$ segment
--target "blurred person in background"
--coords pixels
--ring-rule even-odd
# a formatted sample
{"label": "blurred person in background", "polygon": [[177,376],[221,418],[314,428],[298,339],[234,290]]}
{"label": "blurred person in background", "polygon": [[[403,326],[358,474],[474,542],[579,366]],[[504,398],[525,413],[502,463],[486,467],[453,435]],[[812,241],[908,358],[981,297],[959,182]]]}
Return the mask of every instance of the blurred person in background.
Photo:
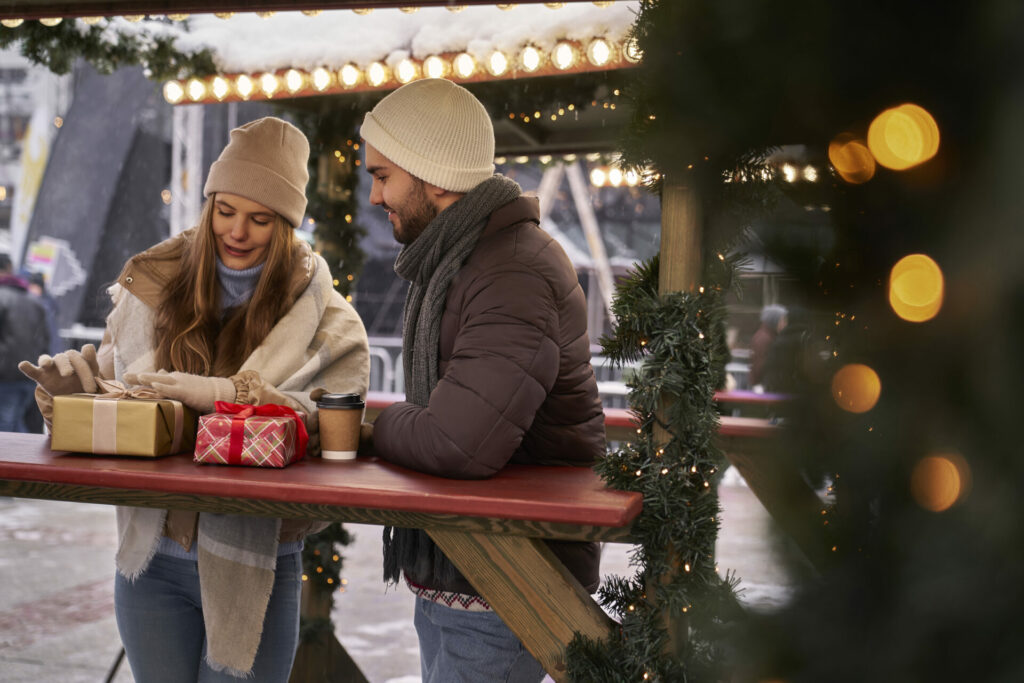
{"label": "blurred person in background", "polygon": [[11,259],[7,254],[0,254],[0,431],[13,432],[29,432],[24,420],[25,412],[33,409],[33,394],[35,383],[27,379],[18,369],[18,362],[25,358],[35,359],[49,352],[51,340],[47,322],[47,313],[39,299],[30,293],[28,283],[13,274]]}
{"label": "blurred person in background", "polygon": [[[53,357],[64,350],[66,346],[58,334],[56,322],[57,305],[55,298],[46,290],[44,274],[37,272],[33,272],[23,268],[19,271],[19,275],[28,283],[28,291],[39,300],[46,312],[47,327],[50,337],[50,347],[48,351]],[[34,402],[30,401],[26,405],[23,419],[28,432],[35,433],[45,433],[43,417]]]}
{"label": "blurred person in background", "polygon": [[750,343],[751,357],[750,373],[748,378],[749,386],[755,390],[764,384],[765,373],[770,349],[780,331],[786,326],[788,319],[788,312],[786,308],[780,305],[768,305],[763,307],[760,317],[761,324],[752,336]]}

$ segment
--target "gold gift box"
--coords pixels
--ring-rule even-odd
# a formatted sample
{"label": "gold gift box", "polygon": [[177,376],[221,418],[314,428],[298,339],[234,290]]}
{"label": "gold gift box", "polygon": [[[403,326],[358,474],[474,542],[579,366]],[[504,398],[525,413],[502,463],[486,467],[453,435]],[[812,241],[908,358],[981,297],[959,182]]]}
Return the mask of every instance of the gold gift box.
{"label": "gold gift box", "polygon": [[[197,417],[194,412],[179,402],[167,399],[109,398],[86,394],[54,396],[52,437],[51,448],[55,450],[99,454],[109,454],[154,457],[194,450]],[[179,442],[175,448],[176,431]]]}

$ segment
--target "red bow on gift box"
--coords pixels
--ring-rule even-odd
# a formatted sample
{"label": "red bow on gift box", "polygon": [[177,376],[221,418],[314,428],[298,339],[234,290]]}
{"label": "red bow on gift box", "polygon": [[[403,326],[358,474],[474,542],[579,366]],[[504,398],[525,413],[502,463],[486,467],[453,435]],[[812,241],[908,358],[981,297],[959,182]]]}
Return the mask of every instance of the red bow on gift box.
{"label": "red bow on gift box", "polygon": [[295,420],[297,426],[296,433],[296,456],[293,461],[301,460],[305,454],[308,441],[308,434],[301,416],[291,408],[279,404],[253,405],[242,405],[217,401],[214,406],[217,413],[228,415],[232,415],[230,438],[230,449],[228,455],[228,464],[241,464],[241,456],[243,443],[245,419],[251,416],[280,417],[290,417]]}

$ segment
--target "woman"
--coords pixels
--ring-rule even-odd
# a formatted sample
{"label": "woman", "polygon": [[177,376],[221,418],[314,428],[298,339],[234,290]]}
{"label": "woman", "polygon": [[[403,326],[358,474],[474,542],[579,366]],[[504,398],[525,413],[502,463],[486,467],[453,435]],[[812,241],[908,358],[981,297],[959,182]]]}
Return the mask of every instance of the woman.
{"label": "woman", "polygon": [[[292,233],[304,217],[309,146],[302,132],[281,119],[266,117],[233,130],[229,144],[211,168],[204,192],[207,200],[198,226],[131,258],[110,291],[114,305],[97,362],[87,348],[30,368],[40,385],[40,408],[46,410],[48,386],[65,390],[71,369],[84,388],[92,379],[90,372],[148,386],[203,413],[212,412],[216,400],[247,404],[283,403],[306,414],[313,449],[317,448],[315,398],[325,391],[366,394],[369,370],[368,338],[356,312],[335,290],[326,263]],[[327,525],[306,521],[123,507],[117,509],[119,533],[115,603],[118,627],[136,681],[234,681],[236,676],[283,683],[288,679],[298,641],[302,537]]]}

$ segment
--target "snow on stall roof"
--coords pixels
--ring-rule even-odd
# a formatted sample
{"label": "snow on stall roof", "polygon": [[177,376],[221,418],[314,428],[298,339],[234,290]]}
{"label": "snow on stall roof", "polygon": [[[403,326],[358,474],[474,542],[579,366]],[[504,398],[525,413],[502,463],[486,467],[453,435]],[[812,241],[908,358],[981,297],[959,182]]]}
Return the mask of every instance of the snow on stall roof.
{"label": "snow on stall roof", "polygon": [[[362,67],[378,59],[391,63],[409,54],[418,60],[437,53],[467,51],[481,59],[495,48],[511,53],[528,44],[550,50],[561,38],[585,41],[597,36],[616,41],[624,40],[635,20],[639,2],[629,1],[602,8],[589,3],[575,3],[554,11],[539,4],[522,5],[506,11],[493,6],[471,6],[456,14],[442,7],[426,7],[408,15],[397,9],[378,9],[367,15],[358,15],[349,10],[326,11],[312,18],[299,12],[281,12],[265,19],[252,14],[240,14],[226,21],[211,15],[194,15],[182,24],[158,24],[160,34],[177,33],[176,48],[189,54],[207,48],[215,55],[215,62],[222,73],[249,73],[294,67],[309,70],[320,66],[336,69],[351,61]],[[111,27],[124,32],[145,30],[118,19]]]}

